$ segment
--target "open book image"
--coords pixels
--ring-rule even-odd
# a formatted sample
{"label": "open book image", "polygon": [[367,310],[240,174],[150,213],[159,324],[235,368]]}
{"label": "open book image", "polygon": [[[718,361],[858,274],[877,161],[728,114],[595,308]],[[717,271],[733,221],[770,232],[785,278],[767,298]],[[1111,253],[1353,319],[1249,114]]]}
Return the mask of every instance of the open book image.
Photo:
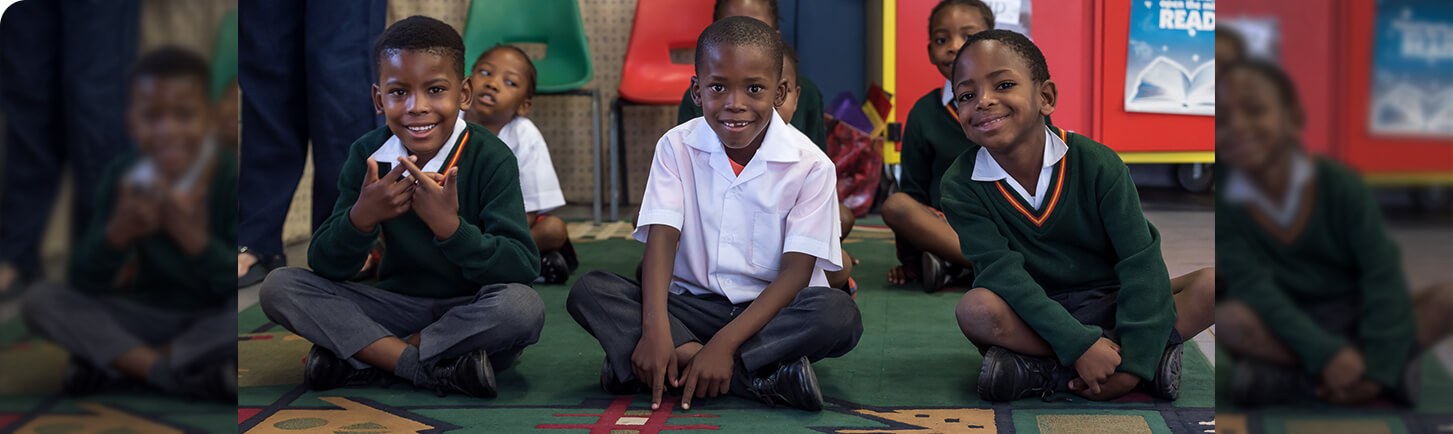
{"label": "open book image", "polygon": [[1127,92],[1125,104],[1127,111],[1211,115],[1215,115],[1215,91],[1214,60],[1197,65],[1194,70],[1187,70],[1185,66],[1164,56],[1158,56],[1130,80],[1126,84],[1133,91]]}
{"label": "open book image", "polygon": [[1425,89],[1406,82],[1399,82],[1390,86],[1383,91],[1375,89],[1370,111],[1370,124],[1372,132],[1381,133],[1448,136],[1453,135],[1453,87],[1445,87],[1441,89]]}

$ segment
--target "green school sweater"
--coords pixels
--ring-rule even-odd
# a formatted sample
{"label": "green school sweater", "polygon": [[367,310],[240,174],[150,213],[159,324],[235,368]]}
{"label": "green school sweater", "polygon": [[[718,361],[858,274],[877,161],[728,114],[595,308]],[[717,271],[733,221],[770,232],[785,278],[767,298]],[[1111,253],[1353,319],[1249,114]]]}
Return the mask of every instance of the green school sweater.
{"label": "green school sweater", "polygon": [[1050,344],[1061,364],[1069,367],[1103,334],[1099,327],[1080,323],[1050,295],[1110,284],[1120,284],[1115,322],[1122,353],[1121,371],[1152,380],[1176,318],[1168,272],[1161,254],[1159,232],[1144,217],[1129,170],[1114,151],[1086,137],[1071,133],[1066,141],[1068,152],[1054,167],[1047,191],[1039,210],[1031,209],[1005,181],[989,182],[971,181],[977,152],[965,152],[945,171],[941,204],[950,224],[959,235],[963,255],[975,264],[974,286],[986,288],[1003,298],[1024,321]]}
{"label": "green school sweater", "polygon": [[[801,89],[796,112],[789,123],[808,137],[821,149],[826,153],[826,139],[827,135],[824,124],[822,95],[816,84],[805,76],[799,74],[798,78]],[[678,125],[695,118],[703,116],[703,109],[693,101],[688,87],[683,96],[683,100],[678,108]]]}
{"label": "green school sweater", "polygon": [[[386,126],[365,134],[353,144],[339,179],[339,196],[332,213],[315,232],[309,250],[309,263],[315,273],[332,280],[344,280],[355,274],[362,266],[375,238],[382,232],[386,249],[379,266],[376,287],[409,296],[441,298],[474,295],[482,285],[501,283],[531,283],[539,274],[539,255],[526,221],[516,160],[509,148],[481,125],[469,123],[467,143],[462,135],[450,155],[462,153],[457,160],[460,227],[446,240],[436,240],[431,230],[413,210],[377,225],[373,232],[361,232],[349,221],[349,214],[359,195],[363,176],[367,173],[366,160],[393,135]],[[386,171],[380,162],[380,177]]]}
{"label": "green school sweater", "polygon": [[[916,101],[909,113],[904,129],[901,150],[901,167],[900,190],[924,205],[939,209],[940,182],[946,170],[958,155],[971,148],[977,149],[977,145],[968,139],[957,119],[944,104],[940,104],[942,88],[936,88]],[[1053,127],[1050,117],[1045,116],[1046,124]]]}
{"label": "green school sweater", "polygon": [[[71,253],[67,274],[70,286],[80,291],[98,295],[117,295],[153,306],[177,309],[199,309],[220,306],[236,294],[236,281],[233,274],[236,265],[238,162],[236,154],[229,150],[218,150],[216,165],[205,196],[209,241],[202,253],[194,256],[182,251],[169,235],[159,232],[142,238],[122,249],[113,248],[105,239],[106,228],[117,205],[122,176],[142,157],[139,150],[130,150],[108,165],[100,179],[94,204],[94,216]],[[116,278],[127,262],[135,259],[135,274],[120,286],[127,289],[118,292]]]}
{"label": "green school sweater", "polygon": [[1390,388],[1396,385],[1415,342],[1411,300],[1397,249],[1383,224],[1378,205],[1359,177],[1348,169],[1323,157],[1315,157],[1310,209],[1301,233],[1274,229],[1259,224],[1248,206],[1227,201],[1217,192],[1216,245],[1218,274],[1226,280],[1227,296],[1247,303],[1279,339],[1297,355],[1306,371],[1319,375],[1326,363],[1344,346],[1351,345],[1349,337],[1329,333],[1299,307],[1325,302],[1360,299],[1356,344],[1366,359],[1366,377]]}

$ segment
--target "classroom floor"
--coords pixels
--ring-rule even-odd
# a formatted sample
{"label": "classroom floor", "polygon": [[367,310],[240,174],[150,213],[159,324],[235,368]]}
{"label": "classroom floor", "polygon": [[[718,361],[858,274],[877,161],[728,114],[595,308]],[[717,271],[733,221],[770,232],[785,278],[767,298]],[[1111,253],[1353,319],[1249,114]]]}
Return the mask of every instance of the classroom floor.
{"label": "classroom floor", "polygon": [[[1114,402],[1043,402],[1038,398],[998,404],[981,401],[972,389],[980,358],[958,331],[951,313],[962,289],[925,294],[915,286],[890,286],[883,277],[894,263],[891,233],[872,217],[861,220],[844,247],[862,261],[855,273],[866,332],[857,348],[846,356],[814,364],[829,406],[819,413],[768,408],[752,401],[728,398],[699,402],[688,412],[671,405],[651,412],[647,396],[611,396],[599,390],[597,379],[603,352],[563,309],[569,284],[536,286],[549,309],[541,342],[527,349],[517,364],[498,373],[500,397],[489,401],[455,396],[441,398],[405,384],[314,392],[300,386],[302,361],[310,344],[267,321],[255,304],[257,287],[239,291],[239,382],[241,387],[236,426],[199,424],[204,416],[234,411],[224,406],[187,407],[190,413],[168,414],[165,397],[113,395],[79,400],[53,397],[59,375],[32,375],[22,379],[0,374],[0,395],[19,392],[22,396],[0,397],[0,432],[20,426],[57,428],[88,416],[87,428],[106,420],[153,424],[145,432],[474,432],[659,432],[665,430],[718,430],[726,432],[824,432],[853,433],[1004,432],[1143,432],[1202,433],[1221,428],[1223,432],[1287,432],[1328,427],[1325,423],[1289,415],[1216,413],[1214,330],[1198,335],[1186,350],[1181,400],[1165,403],[1138,392]],[[1213,265],[1213,215],[1208,198],[1152,190],[1142,190],[1147,216],[1161,231],[1167,266],[1172,276]],[[1435,432],[1453,421],[1432,413],[1453,414],[1453,381],[1448,377],[1451,344],[1426,357],[1425,405],[1411,412],[1392,412],[1331,427],[1364,429],[1376,423],[1392,432]],[[631,274],[643,246],[629,239],[630,223],[589,225],[590,207],[570,207],[557,213],[574,222],[570,229],[583,259],[582,270],[603,269]],[[1421,253],[1404,257],[1414,288],[1446,275],[1453,257],[1453,230],[1445,223],[1414,223],[1393,229],[1404,250]],[[64,361],[64,352],[19,330],[14,319],[0,315],[0,361],[24,357]],[[291,263],[305,264],[306,242],[289,246]],[[25,396],[44,398],[40,408],[21,406]]]}

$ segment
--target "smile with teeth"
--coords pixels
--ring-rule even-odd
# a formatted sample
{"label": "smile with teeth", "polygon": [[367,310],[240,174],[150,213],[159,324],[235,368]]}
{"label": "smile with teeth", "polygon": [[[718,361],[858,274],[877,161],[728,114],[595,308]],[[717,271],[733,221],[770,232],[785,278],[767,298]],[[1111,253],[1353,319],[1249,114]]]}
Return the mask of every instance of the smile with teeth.
{"label": "smile with teeth", "polygon": [[407,126],[406,128],[414,132],[427,132],[431,130],[437,126],[437,122],[436,124],[432,124],[420,126]]}
{"label": "smile with teeth", "polygon": [[998,117],[993,117],[986,120],[983,120],[974,125],[977,129],[990,129],[999,125],[1007,116],[996,116]]}
{"label": "smile with teeth", "polygon": [[722,121],[723,125],[729,128],[743,128],[748,125],[751,121]]}

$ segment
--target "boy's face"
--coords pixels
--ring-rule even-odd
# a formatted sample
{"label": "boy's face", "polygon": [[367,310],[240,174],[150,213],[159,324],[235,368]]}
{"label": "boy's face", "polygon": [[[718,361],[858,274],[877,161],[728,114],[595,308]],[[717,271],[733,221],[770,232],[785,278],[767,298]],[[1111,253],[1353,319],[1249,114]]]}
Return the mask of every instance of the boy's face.
{"label": "boy's face", "polygon": [[398,137],[411,154],[433,156],[453,132],[454,124],[461,107],[467,108],[469,103],[469,83],[457,75],[449,58],[419,50],[401,50],[384,58],[380,65],[378,83],[373,85],[376,112],[383,115],[392,133]]}
{"label": "boy's face", "polygon": [[954,94],[961,126],[969,139],[991,151],[1005,151],[1019,144],[1042,142],[1044,124],[1043,117],[1053,112],[1058,92],[1052,80],[1037,84],[1033,81],[1026,61],[1009,47],[997,41],[987,40],[965,47],[966,52],[961,56],[953,81]]}
{"label": "boy's face", "polygon": [[797,72],[795,66],[784,57],[784,61],[782,71],[782,79],[787,82],[786,89],[786,95],[781,105],[776,108],[779,115],[783,120],[784,123],[791,122],[796,110],[801,91],[801,88],[797,80]]}
{"label": "boy's face", "polygon": [[488,53],[476,63],[469,79],[473,95],[469,111],[469,118],[477,123],[488,124],[502,124],[517,116],[525,116],[531,105],[531,100],[526,96],[529,77],[525,74],[528,70],[528,60],[515,50],[509,49],[497,49]]}
{"label": "boy's face", "polygon": [[1256,171],[1265,168],[1277,153],[1295,144],[1301,124],[1299,111],[1293,107],[1288,107],[1280,100],[1275,84],[1264,75],[1251,69],[1241,68],[1229,72],[1225,82],[1218,89],[1217,118],[1225,118],[1217,133],[1217,158],[1241,170]]}
{"label": "boy's face", "polygon": [[929,57],[944,78],[949,79],[952,72],[954,59],[960,48],[969,36],[988,29],[987,22],[976,8],[958,5],[952,5],[941,10],[930,22],[928,51]]}
{"label": "boy's face", "polygon": [[779,31],[777,22],[771,15],[771,11],[769,5],[764,0],[738,0],[729,2],[723,6],[721,19],[734,16],[744,16],[756,19],[766,23],[774,29]]}
{"label": "boy's face", "polygon": [[705,119],[727,148],[742,149],[760,145],[771,118],[771,110],[784,103],[787,83],[781,79],[773,57],[758,47],[725,44],[709,48],[703,62],[697,65],[698,76],[692,77],[692,96],[694,101],[702,107]]}
{"label": "boy's face", "polygon": [[138,143],[142,152],[154,160],[164,179],[176,179],[189,167],[198,154],[202,144],[212,128],[213,115],[206,85],[195,77],[140,77],[131,85],[131,96],[127,116],[128,130]]}

